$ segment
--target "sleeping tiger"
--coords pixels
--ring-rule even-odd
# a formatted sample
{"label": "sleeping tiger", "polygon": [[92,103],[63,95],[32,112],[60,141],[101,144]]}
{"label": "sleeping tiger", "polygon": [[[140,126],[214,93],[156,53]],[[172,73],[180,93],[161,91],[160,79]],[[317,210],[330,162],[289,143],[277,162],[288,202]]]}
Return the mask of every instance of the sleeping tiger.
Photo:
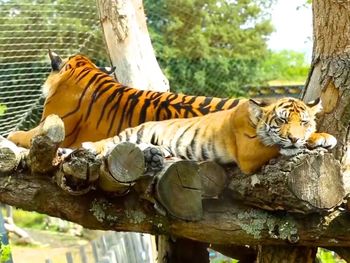
{"label": "sleeping tiger", "polygon": [[271,159],[276,157],[280,154],[285,155],[292,155],[296,154],[306,147],[311,148],[321,147],[329,149],[334,147],[337,142],[335,137],[326,133],[316,133],[315,115],[322,109],[320,98],[306,104],[298,99],[290,98],[283,98],[269,105],[264,105],[253,100],[241,100],[235,108],[228,110],[212,113],[204,116],[185,119],[177,119],[145,123],[133,128],[128,128],[117,136],[93,143],[83,143],[83,147],[103,155],[107,153],[118,143],[122,141],[129,141],[135,143],[148,143],[160,146],[163,151],[167,155],[177,156],[186,159],[199,161],[212,160],[223,164],[232,162],[236,163],[243,173],[248,174],[254,173]]}
{"label": "sleeping tiger", "polygon": [[[65,62],[54,52],[48,51],[51,62],[52,71],[43,86],[43,92],[46,97],[41,122],[42,123],[49,114],[56,114],[64,121],[66,138],[60,146],[74,148],[79,147],[83,141],[96,141],[116,135],[127,128],[136,126],[147,121],[163,120],[177,118],[185,118],[204,115],[208,113],[233,108],[239,103],[238,99],[215,98],[202,96],[190,96],[165,92],[159,92],[135,89],[118,83],[110,76],[101,70],[85,56],[79,55],[72,56]],[[24,147],[28,148],[33,137],[39,133],[41,124],[30,131],[17,131],[9,134],[8,139]]]}

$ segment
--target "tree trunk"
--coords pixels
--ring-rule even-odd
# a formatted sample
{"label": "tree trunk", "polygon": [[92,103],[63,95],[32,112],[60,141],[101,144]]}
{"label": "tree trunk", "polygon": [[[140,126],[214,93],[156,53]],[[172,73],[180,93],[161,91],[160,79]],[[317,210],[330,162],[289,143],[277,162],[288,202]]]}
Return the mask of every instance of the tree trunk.
{"label": "tree trunk", "polygon": [[109,55],[113,65],[116,69],[117,77],[118,81],[124,84],[142,89],[161,91],[169,91],[169,85],[168,81],[161,70],[156,59],[149,35],[146,23],[142,0],[98,0],[97,3],[101,22]]}
{"label": "tree trunk", "polygon": [[[148,32],[142,0],[98,0],[97,3],[101,22],[109,55],[113,65],[116,66],[117,80],[121,83],[141,89],[161,91],[169,91],[169,85],[168,81],[162,72],[157,62]],[[177,251],[176,246],[177,242],[168,243],[163,246],[170,246]],[[166,238],[159,242],[166,242]],[[189,239],[186,243],[192,243]]]}
{"label": "tree trunk", "polygon": [[[343,179],[344,183],[349,182],[350,178],[350,95],[350,2],[341,0],[314,0],[312,4],[313,12],[313,48],[312,65],[303,95],[305,101],[312,100],[320,96],[323,103],[323,113],[319,122],[319,130],[328,132],[335,136],[338,141],[338,146],[333,150],[334,156],[342,163]],[[340,256],[342,251],[347,251],[347,249],[338,249]],[[346,194],[350,193],[350,188],[345,188]]]}

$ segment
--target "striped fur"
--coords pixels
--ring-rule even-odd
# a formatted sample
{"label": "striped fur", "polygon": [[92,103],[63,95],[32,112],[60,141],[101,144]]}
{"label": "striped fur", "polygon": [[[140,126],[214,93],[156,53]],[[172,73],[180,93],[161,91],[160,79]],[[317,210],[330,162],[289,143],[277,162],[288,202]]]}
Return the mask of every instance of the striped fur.
{"label": "striped fur", "polygon": [[255,172],[272,158],[277,157],[280,153],[286,155],[294,155],[306,147],[313,148],[318,147],[331,148],[335,146],[336,140],[333,136],[325,133],[316,133],[315,115],[321,110],[321,104],[319,100],[306,104],[299,100],[291,98],[283,98],[270,105],[263,105],[252,100],[242,100],[238,106],[229,110],[212,113],[204,116],[186,119],[177,119],[155,122],[147,122],[136,127],[127,129],[117,136],[94,143],[84,143],[83,146],[105,155],[119,142],[128,141],[135,143],[146,143],[160,146],[171,155],[186,159],[199,161],[212,160],[225,164],[233,162],[237,164],[243,172],[249,174]]}
{"label": "striped fur", "polygon": [[[66,137],[61,147],[79,147],[83,141],[96,141],[116,135],[127,128],[136,126],[147,121],[154,121],[178,118],[186,118],[205,115],[212,112],[224,110],[236,107],[241,102],[237,99],[216,98],[201,96],[190,96],[165,92],[159,92],[137,89],[123,85],[101,70],[85,56],[77,55],[70,57],[66,62],[53,52],[49,52],[52,70],[43,87],[43,92],[46,96],[42,118],[42,122],[49,114],[55,114],[61,117],[65,125]],[[8,138],[23,147],[29,147],[31,138],[38,133],[38,127],[26,132],[20,131],[11,133]]]}

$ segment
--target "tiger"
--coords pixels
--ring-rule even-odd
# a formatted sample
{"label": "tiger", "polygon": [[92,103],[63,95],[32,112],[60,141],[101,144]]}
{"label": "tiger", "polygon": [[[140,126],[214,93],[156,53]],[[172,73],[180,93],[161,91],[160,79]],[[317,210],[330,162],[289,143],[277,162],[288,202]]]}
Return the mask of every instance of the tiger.
{"label": "tiger", "polygon": [[231,109],[215,112],[202,116],[185,119],[176,119],[160,121],[151,121],[132,128],[127,129],[116,136],[96,142],[86,142],[82,144],[84,148],[103,156],[109,153],[117,143],[127,141],[138,144],[150,144],[160,147],[165,156],[174,156],[189,160],[200,161],[212,160],[222,164],[235,163],[244,174],[251,174],[256,172],[270,160],[281,155],[291,156],[299,153],[307,148],[312,149],[319,147],[330,149],[336,146],[337,141],[335,137],[327,133],[316,133],[316,114],[320,112],[322,108],[321,100],[317,99],[308,103],[294,98],[282,98],[268,105],[252,99],[241,100],[237,106]]}
{"label": "tiger", "polygon": [[59,146],[69,148],[79,148],[84,141],[96,141],[116,135],[126,128],[133,127],[145,122],[179,118],[186,118],[204,115],[213,112],[233,108],[239,103],[239,99],[220,98],[200,96],[191,96],[167,92],[160,92],[145,90],[141,90],[124,85],[118,82],[107,72],[101,70],[86,56],[79,54],[72,56],[65,60],[49,49],[49,56],[51,64],[51,71],[43,86],[43,93],[46,98],[44,104],[41,120],[38,126],[28,131],[15,131],[10,133],[7,138],[22,147],[29,148],[32,138],[39,133],[44,120],[51,114],[56,114],[63,120],[65,127],[65,139]]}

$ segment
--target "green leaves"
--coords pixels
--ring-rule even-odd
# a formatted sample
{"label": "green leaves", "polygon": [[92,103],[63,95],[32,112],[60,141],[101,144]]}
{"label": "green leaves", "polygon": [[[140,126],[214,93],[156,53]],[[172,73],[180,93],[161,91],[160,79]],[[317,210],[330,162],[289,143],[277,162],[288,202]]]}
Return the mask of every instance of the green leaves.
{"label": "green leaves", "polygon": [[220,0],[180,0],[176,1],[164,0],[153,1],[149,0],[144,0],[144,4],[148,21],[148,25],[158,60],[163,70],[169,79],[173,91],[191,94],[202,94],[216,96],[240,96],[245,94],[244,85],[256,83],[259,74],[258,67],[259,61],[266,57],[268,52],[266,42],[267,37],[273,30],[267,9],[274,1],[252,0],[238,0],[234,1]]}
{"label": "green leaves", "polygon": [[5,112],[7,108],[5,105],[1,105],[0,103],[0,116],[5,113]]}

